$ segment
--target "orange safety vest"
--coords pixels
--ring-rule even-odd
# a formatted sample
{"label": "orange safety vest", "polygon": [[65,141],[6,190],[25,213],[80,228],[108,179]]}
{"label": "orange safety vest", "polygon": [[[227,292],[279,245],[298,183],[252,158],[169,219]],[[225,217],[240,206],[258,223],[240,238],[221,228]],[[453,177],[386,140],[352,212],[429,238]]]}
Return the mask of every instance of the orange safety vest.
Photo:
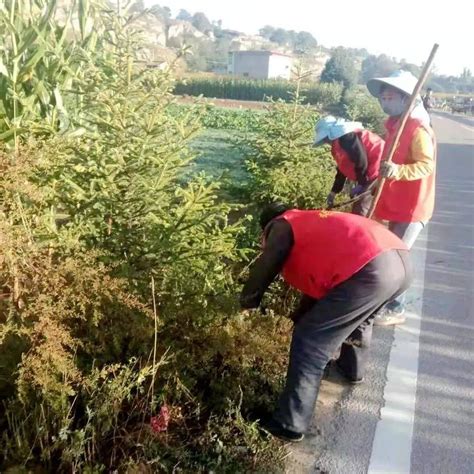
{"label": "orange safety vest", "polygon": [[[380,163],[384,148],[385,143],[383,139],[374,133],[367,130],[359,130],[354,133],[357,133],[367,154],[368,165],[366,175],[368,182],[378,178]],[[339,170],[351,181],[357,181],[354,165],[347,152],[343,149],[339,143],[339,139],[332,141],[332,155],[336,163]]]}
{"label": "orange safety vest", "polygon": [[382,225],[376,222],[354,214],[328,211],[304,210],[291,210],[286,212],[282,216],[290,225],[293,232],[294,244],[282,270],[282,276],[288,284],[305,294],[317,299],[324,297],[331,289],[348,279],[360,270],[368,263],[384,251],[392,249],[407,249],[406,245],[396,236]]}
{"label": "orange safety vest", "polygon": [[[427,222],[433,215],[435,199],[435,172],[430,175],[417,180],[407,181],[386,179],[381,195],[374,213],[377,219],[398,222]],[[409,160],[410,154],[410,147],[418,129],[422,127],[429,133],[432,138],[434,146],[436,147],[436,141],[432,130],[417,119],[409,118],[406,124],[393,158],[393,162],[401,165],[415,163]],[[386,145],[388,149],[396,133],[398,119],[390,118],[386,123],[387,134]]]}

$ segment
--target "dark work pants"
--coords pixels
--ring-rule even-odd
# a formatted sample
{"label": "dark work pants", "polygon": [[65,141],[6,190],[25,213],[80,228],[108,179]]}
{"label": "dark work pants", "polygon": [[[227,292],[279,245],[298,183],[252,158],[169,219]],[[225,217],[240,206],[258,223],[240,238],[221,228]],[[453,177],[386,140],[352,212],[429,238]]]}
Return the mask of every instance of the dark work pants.
{"label": "dark work pants", "polygon": [[371,194],[367,194],[369,195],[365,195],[353,204],[352,208],[351,213],[362,216],[367,216],[369,212],[373,199],[373,195]]}
{"label": "dark work pants", "polygon": [[374,313],[386,303],[407,289],[411,281],[411,267],[407,251],[390,250],[383,253],[370,262],[352,277],[333,289],[322,299],[317,301],[295,324],[291,343],[289,364],[285,389],[281,395],[274,418],[286,428],[295,432],[304,433],[310,424],[324,369],[334,352],[342,345],[340,364],[349,374],[357,378],[362,376],[368,356]]}

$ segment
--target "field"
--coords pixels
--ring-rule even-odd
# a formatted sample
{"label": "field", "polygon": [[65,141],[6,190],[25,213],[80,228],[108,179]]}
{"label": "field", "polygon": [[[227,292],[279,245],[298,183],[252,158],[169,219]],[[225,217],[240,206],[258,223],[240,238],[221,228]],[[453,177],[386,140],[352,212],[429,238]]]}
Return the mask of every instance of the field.
{"label": "field", "polygon": [[[192,77],[178,81],[175,86],[174,93],[181,96],[186,95],[232,100],[261,101],[269,99],[291,101],[296,91],[296,84],[283,80],[258,80],[236,79],[224,76],[222,77],[206,78]],[[343,89],[340,84],[330,84],[310,82],[302,82],[300,86],[300,93],[302,102],[323,107],[339,102],[342,96]]]}
{"label": "field", "polygon": [[191,149],[200,155],[192,165],[192,173],[195,174],[203,171],[212,178],[221,179],[234,183],[243,183],[248,179],[248,175],[245,169],[245,151],[242,146],[236,143],[236,137],[243,135],[238,130],[226,129],[225,130],[209,128],[201,132],[190,144]]}

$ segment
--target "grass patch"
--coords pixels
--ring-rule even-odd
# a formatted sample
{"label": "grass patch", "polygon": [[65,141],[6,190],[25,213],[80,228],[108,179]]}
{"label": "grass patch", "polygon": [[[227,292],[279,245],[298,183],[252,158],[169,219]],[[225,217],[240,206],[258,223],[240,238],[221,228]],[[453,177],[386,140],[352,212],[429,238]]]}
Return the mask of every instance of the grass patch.
{"label": "grass patch", "polygon": [[190,174],[196,174],[200,172],[204,172],[209,176],[213,178],[218,179],[224,183],[224,191],[226,194],[239,195],[239,191],[247,182],[249,177],[244,164],[246,157],[246,149],[237,143],[237,139],[242,136],[242,132],[235,130],[204,129],[202,133],[192,141],[191,148],[200,155],[192,164],[190,170]]}

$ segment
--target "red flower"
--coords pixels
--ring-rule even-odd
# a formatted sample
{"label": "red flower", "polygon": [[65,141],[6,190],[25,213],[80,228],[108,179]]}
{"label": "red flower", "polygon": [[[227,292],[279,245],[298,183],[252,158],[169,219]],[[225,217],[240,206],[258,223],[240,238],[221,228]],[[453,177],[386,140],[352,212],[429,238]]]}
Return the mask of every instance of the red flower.
{"label": "red flower", "polygon": [[151,418],[150,420],[150,424],[152,431],[156,433],[163,432],[167,430],[170,419],[170,415],[168,407],[166,405],[162,405],[159,415]]}

